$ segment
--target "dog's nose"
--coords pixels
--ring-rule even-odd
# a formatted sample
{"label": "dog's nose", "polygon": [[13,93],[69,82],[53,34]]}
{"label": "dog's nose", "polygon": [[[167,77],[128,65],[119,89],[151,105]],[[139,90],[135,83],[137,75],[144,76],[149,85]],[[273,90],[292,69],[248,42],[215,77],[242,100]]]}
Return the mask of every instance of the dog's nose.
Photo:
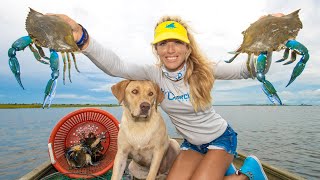
{"label": "dog's nose", "polygon": [[147,112],[150,108],[150,104],[146,102],[144,102],[140,104],[140,108],[142,112]]}

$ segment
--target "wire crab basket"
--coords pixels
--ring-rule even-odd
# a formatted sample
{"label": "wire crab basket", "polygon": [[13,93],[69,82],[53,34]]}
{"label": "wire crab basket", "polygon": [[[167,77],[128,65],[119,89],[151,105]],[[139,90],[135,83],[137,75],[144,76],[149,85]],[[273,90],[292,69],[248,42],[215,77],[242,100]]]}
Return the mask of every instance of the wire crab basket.
{"label": "wire crab basket", "polygon": [[[109,113],[101,109],[93,108],[85,108],[74,111],[68,114],[59,121],[52,131],[49,140],[48,144],[49,154],[51,162],[56,169],[61,173],[66,175],[71,178],[90,178],[100,176],[107,172],[108,170],[112,168],[114,160],[117,150],[117,139],[119,128],[119,124],[116,118]],[[71,167],[67,160],[66,155],[66,149],[73,146],[77,144],[81,141],[81,137],[90,134],[88,133],[93,133],[97,135],[103,135],[105,140],[101,142],[102,147],[101,154],[103,154],[103,158],[94,166],[91,165],[79,168],[75,168]]]}

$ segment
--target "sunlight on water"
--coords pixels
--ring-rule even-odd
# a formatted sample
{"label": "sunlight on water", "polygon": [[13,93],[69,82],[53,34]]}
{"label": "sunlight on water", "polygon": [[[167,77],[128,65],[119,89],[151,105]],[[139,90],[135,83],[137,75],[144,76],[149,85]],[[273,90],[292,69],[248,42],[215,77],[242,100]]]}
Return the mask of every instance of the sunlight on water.
{"label": "sunlight on water", "polygon": [[[319,172],[320,168],[320,129],[320,106],[284,106],[280,107],[266,106],[216,106],[215,111],[225,118],[238,133],[238,150],[246,154],[254,154],[263,161],[280,168],[288,170],[308,179],[316,179],[320,178]],[[62,117],[79,108],[62,108],[58,109],[0,109],[1,118],[0,121],[0,135],[2,138],[0,142],[0,179],[15,179],[20,177],[27,173],[39,165],[48,160],[47,145],[48,139],[54,126]],[[101,108],[113,114],[119,121],[122,113],[122,107],[114,107],[110,108]],[[164,115],[166,121],[168,126],[168,132],[173,138],[178,136],[168,117]]]}

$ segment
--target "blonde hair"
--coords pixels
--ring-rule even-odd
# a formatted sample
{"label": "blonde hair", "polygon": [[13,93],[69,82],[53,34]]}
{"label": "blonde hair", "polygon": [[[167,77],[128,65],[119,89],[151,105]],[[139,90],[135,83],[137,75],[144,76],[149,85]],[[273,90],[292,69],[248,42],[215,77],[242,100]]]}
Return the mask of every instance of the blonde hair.
{"label": "blonde hair", "polygon": [[[190,100],[192,104],[195,111],[202,110],[210,106],[212,101],[211,92],[215,79],[213,73],[213,68],[212,70],[213,64],[204,55],[201,51],[195,40],[193,36],[190,32],[191,28],[181,18],[177,16],[163,16],[159,21],[156,26],[161,23],[167,21],[175,21],[181,24],[187,31],[188,37],[190,42],[188,45],[190,55],[187,54],[186,60],[187,68],[186,73],[184,79],[185,83],[188,83],[190,88]],[[162,66],[162,61],[158,58],[158,65]],[[154,53],[156,52],[154,44],[153,49]]]}

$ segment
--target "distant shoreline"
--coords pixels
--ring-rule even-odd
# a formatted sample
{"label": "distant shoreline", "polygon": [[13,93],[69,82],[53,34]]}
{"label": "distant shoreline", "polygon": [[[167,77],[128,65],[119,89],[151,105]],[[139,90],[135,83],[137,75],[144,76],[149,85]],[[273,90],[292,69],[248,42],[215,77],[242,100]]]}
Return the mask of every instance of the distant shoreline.
{"label": "distant shoreline", "polygon": [[[52,108],[65,108],[82,107],[117,107],[121,105],[115,104],[53,104],[49,107]],[[20,104],[17,103],[13,104],[0,104],[0,109],[11,109],[28,108],[42,108],[42,104]]]}
{"label": "distant shoreline", "polygon": [[[52,104],[50,108],[65,108],[82,107],[116,107],[121,106],[118,104]],[[13,104],[0,104],[0,109],[10,109],[29,108],[42,108],[42,104],[36,104],[38,103],[30,104],[23,104],[15,103]],[[215,106],[274,106],[276,105],[268,104],[243,104],[239,105],[212,105]],[[284,106],[315,106],[313,105],[301,104],[299,105],[281,105]]]}

